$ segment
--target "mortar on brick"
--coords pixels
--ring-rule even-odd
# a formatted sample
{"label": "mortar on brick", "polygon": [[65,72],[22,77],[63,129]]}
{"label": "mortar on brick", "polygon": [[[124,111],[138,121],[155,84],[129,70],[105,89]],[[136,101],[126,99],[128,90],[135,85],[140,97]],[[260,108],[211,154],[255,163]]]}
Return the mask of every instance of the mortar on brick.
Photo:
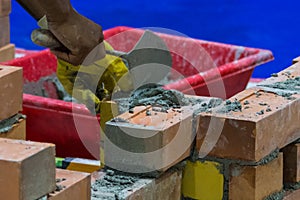
{"label": "mortar on brick", "polygon": [[26,119],[26,116],[21,114],[16,114],[16,115],[8,119],[2,120],[0,122],[0,134],[2,133],[6,133],[12,130],[14,125],[14,124],[19,123],[20,120],[22,119]]}

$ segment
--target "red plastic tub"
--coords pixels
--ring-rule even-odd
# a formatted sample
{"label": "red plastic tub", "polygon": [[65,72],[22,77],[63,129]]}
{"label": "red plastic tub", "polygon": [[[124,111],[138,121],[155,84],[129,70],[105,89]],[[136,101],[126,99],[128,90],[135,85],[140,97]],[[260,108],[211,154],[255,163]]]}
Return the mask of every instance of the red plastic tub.
{"label": "red plastic tub", "polygon": [[[271,52],[267,50],[237,46],[188,38],[166,34],[158,34],[166,43],[172,54],[173,64],[171,78],[178,79],[178,73],[185,77],[164,86],[165,88],[176,89],[188,94],[193,94],[207,96],[217,96],[225,98],[229,97],[245,89],[253,71],[256,66],[272,60],[273,56]],[[93,159],[99,159],[100,150],[99,146],[100,138],[99,117],[93,116],[84,105],[67,102],[53,98],[47,98],[31,94],[23,94],[23,112],[27,117],[27,139],[32,141],[49,142],[56,144],[57,157],[77,157]],[[5,63],[6,65],[19,66],[23,67],[25,84],[33,84],[48,76],[54,75],[56,70],[56,58],[51,54],[49,50],[38,51],[25,51],[19,50],[18,53],[20,57]],[[117,27],[104,31],[105,39],[117,50],[127,52],[132,49],[142,34],[144,30],[133,29],[126,27]],[[75,127],[74,117],[77,125]],[[48,93],[51,93],[51,89],[49,89]]]}

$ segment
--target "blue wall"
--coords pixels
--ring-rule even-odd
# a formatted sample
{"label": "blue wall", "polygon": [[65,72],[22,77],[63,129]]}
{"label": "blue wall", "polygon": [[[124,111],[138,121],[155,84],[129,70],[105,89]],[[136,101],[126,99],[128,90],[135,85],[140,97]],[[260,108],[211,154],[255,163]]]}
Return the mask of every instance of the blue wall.
{"label": "blue wall", "polygon": [[[271,1],[255,0],[250,1],[242,0],[153,0],[149,1],[135,0],[98,0],[72,0],[74,7],[82,14],[102,25],[104,30],[115,26],[124,25],[134,27],[161,27],[175,30],[192,37],[207,40],[231,44],[268,49],[274,53],[275,61],[256,68],[253,77],[269,77],[271,73],[280,71],[290,65],[292,59],[300,55],[300,40],[299,36],[300,28],[300,1],[284,0],[275,0]],[[13,0],[13,11],[11,15],[11,39],[18,47],[22,47],[28,49],[42,49],[30,42],[30,33],[36,26],[35,21]]]}

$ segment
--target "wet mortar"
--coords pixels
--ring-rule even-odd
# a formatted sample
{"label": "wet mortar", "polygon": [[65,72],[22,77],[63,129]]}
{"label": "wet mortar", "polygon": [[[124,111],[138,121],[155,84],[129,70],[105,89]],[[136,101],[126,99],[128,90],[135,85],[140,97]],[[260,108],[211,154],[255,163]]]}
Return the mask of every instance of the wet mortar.
{"label": "wet mortar", "polygon": [[15,115],[10,118],[3,120],[0,121],[0,134],[3,133],[7,133],[12,130],[14,125],[20,122],[20,120],[27,118],[26,117],[26,116],[21,114],[17,114]]}
{"label": "wet mortar", "polygon": [[105,176],[100,179],[96,180],[95,183],[92,184],[91,189],[92,195],[92,199],[96,200],[97,199],[101,200],[108,199],[116,200],[117,199],[121,199],[119,196],[120,192],[125,189],[131,187],[140,179],[136,176],[125,175],[124,173],[118,173],[112,170],[107,170]]}
{"label": "wet mortar", "polygon": [[236,99],[234,101],[228,100],[225,101],[225,105],[224,103],[223,105],[220,109],[216,110],[216,113],[228,113],[233,111],[234,112],[241,112],[242,110],[242,106],[240,102]]}
{"label": "wet mortar", "polygon": [[[153,182],[155,177],[156,178],[163,174],[162,171],[154,177],[150,174],[131,174],[114,170],[109,168],[104,168],[105,175],[94,182],[91,187],[91,200],[124,200],[128,198],[128,194],[136,189],[141,188]],[[181,162],[170,169],[165,173],[171,172],[182,171],[185,166],[185,162]]]}
{"label": "wet mortar", "polygon": [[257,85],[259,86],[276,89],[283,90],[285,91],[278,91],[277,95],[285,97],[289,97],[292,95],[300,92],[300,77],[296,77],[292,78],[290,76],[291,74],[287,72],[283,75],[285,75],[289,78],[287,80],[273,83],[267,84],[261,84]]}
{"label": "wet mortar", "polygon": [[76,100],[67,93],[55,74],[47,76],[46,76],[35,82],[25,82],[24,87],[24,93],[44,97],[50,97],[48,93],[47,88],[44,86],[47,84],[53,84],[54,88],[55,88],[58,99],[61,100],[68,102],[76,102]]}

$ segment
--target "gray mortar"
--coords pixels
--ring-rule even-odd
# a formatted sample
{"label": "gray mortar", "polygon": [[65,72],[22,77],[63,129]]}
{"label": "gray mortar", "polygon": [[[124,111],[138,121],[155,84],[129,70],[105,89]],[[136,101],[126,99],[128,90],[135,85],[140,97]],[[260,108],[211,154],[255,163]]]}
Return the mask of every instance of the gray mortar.
{"label": "gray mortar", "polygon": [[6,133],[12,130],[14,124],[20,123],[18,122],[22,119],[25,119],[26,117],[26,116],[21,114],[17,114],[15,115],[10,118],[0,121],[0,134],[2,133]]}
{"label": "gray mortar", "polygon": [[289,78],[287,80],[279,82],[277,82],[269,84],[261,84],[257,85],[260,86],[264,87],[277,89],[281,90],[285,90],[283,91],[277,91],[278,96],[289,97],[294,94],[300,92],[300,77],[290,78],[290,74],[286,73],[286,74]]}
{"label": "gray mortar", "polygon": [[145,106],[150,105],[154,106],[158,105],[161,109],[165,111],[171,108],[180,108],[181,106],[185,106],[190,104],[190,103],[189,99],[184,96],[181,92],[174,90],[166,90],[161,87],[157,85],[146,85],[142,87],[134,91],[134,92],[129,99],[129,109],[138,106]]}
{"label": "gray mortar", "polygon": [[300,189],[300,182],[296,183],[294,183],[286,184],[284,185],[284,189],[265,198],[264,200],[283,200],[287,192],[292,192]]}
{"label": "gray mortar", "polygon": [[[112,200],[123,199],[119,197],[121,191],[134,185],[139,179],[137,176],[134,176],[124,175],[124,173],[118,173],[112,170],[107,170],[105,176],[102,178],[97,180],[93,183],[91,187],[92,199],[94,200],[98,199],[105,200],[103,199]],[[108,193],[113,194],[108,196],[107,195]]]}
{"label": "gray mortar", "polygon": [[76,102],[76,100],[69,95],[65,90],[63,86],[60,82],[55,74],[51,74],[53,75],[46,76],[35,82],[25,82],[24,87],[24,93],[45,97],[49,97],[45,87],[44,88],[44,83],[47,82],[53,83],[54,87],[55,86],[58,97],[58,99],[63,100],[69,102],[74,101],[72,102]]}
{"label": "gray mortar", "polygon": [[281,191],[274,193],[269,196],[263,199],[266,200],[283,200],[284,197],[286,193],[286,191],[282,190]]}
{"label": "gray mortar", "polygon": [[[144,174],[130,174],[113,170],[106,168],[105,171],[105,176],[100,179],[96,180],[96,182],[92,184],[91,189],[91,194],[92,200],[125,200],[128,196],[128,192],[133,191],[134,188],[140,188],[152,182],[153,178],[157,178],[164,173],[159,173],[159,176],[148,176]],[[182,171],[187,163],[181,162],[170,169],[166,172]]]}
{"label": "gray mortar", "polygon": [[219,107],[221,108],[217,110],[216,113],[228,113],[233,111],[234,112],[241,112],[242,110],[242,106],[240,102],[235,99],[234,101],[226,100],[222,107]]}
{"label": "gray mortar", "polygon": [[137,106],[146,106],[150,105],[155,107],[155,111],[162,112],[167,112],[168,109],[175,108],[180,108],[183,106],[201,104],[200,108],[196,112],[200,113],[201,112],[206,111],[217,106],[221,104],[222,100],[217,98],[210,101],[202,104],[203,100],[198,98],[187,97],[182,93],[176,90],[166,90],[158,85],[150,84],[142,87],[134,91],[129,98],[125,98],[113,99],[118,104],[119,108],[119,112],[122,113],[129,111],[131,113],[133,113],[133,108]]}

